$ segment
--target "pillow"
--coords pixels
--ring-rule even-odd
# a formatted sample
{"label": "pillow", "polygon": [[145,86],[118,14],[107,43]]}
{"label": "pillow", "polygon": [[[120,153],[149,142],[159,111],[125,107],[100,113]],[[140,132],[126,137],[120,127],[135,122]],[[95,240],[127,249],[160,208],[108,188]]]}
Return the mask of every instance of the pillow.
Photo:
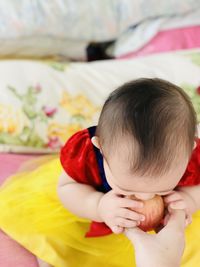
{"label": "pillow", "polygon": [[[124,59],[128,59],[133,58],[139,56],[145,56],[150,54],[159,53],[170,51],[189,49],[195,48],[199,48],[200,46],[200,26],[191,26],[193,27],[188,27],[176,29],[165,30],[160,32],[148,43],[140,49],[136,51],[133,50],[129,53],[124,54],[118,58]],[[200,21],[200,16],[199,19]]]}
{"label": "pillow", "polygon": [[86,63],[63,63],[44,61],[14,60],[8,60],[0,61],[0,150],[6,152],[10,151],[14,152],[31,153],[48,153],[57,152],[69,136],[81,129],[97,123],[98,117],[103,103],[110,92],[123,83],[141,77],[159,77],[170,81],[184,88],[192,100],[200,121],[200,50],[193,50],[195,51],[164,54],[131,60],[115,60]]}
{"label": "pillow", "polygon": [[198,8],[196,9],[192,9],[192,11],[183,14],[179,14],[175,11],[174,16],[158,16],[149,18],[144,20],[135,27],[130,28],[119,36],[115,43],[107,48],[107,52],[109,56],[117,58],[126,56],[127,54],[138,55],[143,55],[157,52],[178,50],[182,49],[186,49],[199,47],[199,40],[198,40],[200,20],[200,9]]}

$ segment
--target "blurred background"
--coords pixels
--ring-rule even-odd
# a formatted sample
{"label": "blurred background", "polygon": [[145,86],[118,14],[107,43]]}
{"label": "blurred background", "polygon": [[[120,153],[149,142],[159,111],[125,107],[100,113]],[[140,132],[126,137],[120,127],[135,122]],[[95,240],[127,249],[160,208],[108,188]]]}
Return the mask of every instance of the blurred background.
{"label": "blurred background", "polygon": [[1,48],[0,53],[0,57],[57,57],[61,59],[79,60],[112,58],[116,58],[133,55],[135,56],[170,50],[198,47],[200,43],[199,37],[200,15],[200,0],[170,0],[166,1],[162,0],[92,0],[55,0],[51,1],[39,0],[5,0],[7,1],[0,0],[0,42]]}

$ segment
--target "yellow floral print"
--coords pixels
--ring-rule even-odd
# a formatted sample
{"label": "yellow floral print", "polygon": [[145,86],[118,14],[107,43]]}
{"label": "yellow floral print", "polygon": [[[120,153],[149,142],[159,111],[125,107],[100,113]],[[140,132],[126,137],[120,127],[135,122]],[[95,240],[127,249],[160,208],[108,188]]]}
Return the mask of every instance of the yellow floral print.
{"label": "yellow floral print", "polygon": [[22,132],[24,127],[27,126],[28,126],[28,120],[24,114],[23,113],[21,109],[15,109],[10,105],[8,105],[0,104],[0,132],[7,133],[11,135],[18,135]]}
{"label": "yellow floral print", "polygon": [[62,124],[55,122],[51,122],[48,126],[48,138],[50,139],[56,137],[58,137],[61,142],[64,143],[65,143],[68,138],[76,132],[82,129],[83,128],[80,124],[76,123],[66,124]]}
{"label": "yellow floral print", "polygon": [[63,92],[63,94],[60,103],[61,107],[62,107],[73,116],[75,116],[79,115],[83,117],[84,117],[85,120],[90,121],[94,115],[94,114],[100,110],[100,108],[95,106],[86,96],[79,94],[75,96],[72,96],[66,92]]}

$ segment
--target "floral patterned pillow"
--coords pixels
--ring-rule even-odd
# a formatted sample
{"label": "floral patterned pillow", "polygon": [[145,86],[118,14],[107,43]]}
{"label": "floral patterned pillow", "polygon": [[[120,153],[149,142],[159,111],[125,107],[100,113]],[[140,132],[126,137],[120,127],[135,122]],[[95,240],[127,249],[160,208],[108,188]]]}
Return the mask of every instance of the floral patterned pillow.
{"label": "floral patterned pillow", "polygon": [[[30,86],[22,94],[15,88],[8,86],[7,88],[11,93],[13,98],[13,102],[17,101],[21,104],[19,108],[12,104],[0,104],[0,142],[4,144],[16,145],[20,147],[30,147],[36,152],[43,152],[43,149],[52,150],[58,150],[64,142],[75,132],[86,126],[92,120],[94,115],[99,111],[98,107],[93,104],[86,96],[79,94],[72,96],[68,93],[64,91],[61,93],[54,105],[48,105],[48,102],[39,101],[43,88],[38,84],[35,86]],[[65,120],[59,122],[59,116],[65,117]],[[27,152],[31,150],[23,148],[21,148]]]}
{"label": "floral patterned pillow", "polygon": [[191,98],[197,113],[198,119],[200,121],[200,50],[181,53],[172,53],[148,57],[135,60],[121,60],[86,63],[67,63],[31,61],[0,61],[0,149],[3,153],[8,151],[26,153],[48,153],[57,152],[70,136],[77,131],[86,127],[96,124],[103,103],[110,92],[118,86],[125,82],[141,77],[159,77],[175,83],[181,86],[188,94]]}

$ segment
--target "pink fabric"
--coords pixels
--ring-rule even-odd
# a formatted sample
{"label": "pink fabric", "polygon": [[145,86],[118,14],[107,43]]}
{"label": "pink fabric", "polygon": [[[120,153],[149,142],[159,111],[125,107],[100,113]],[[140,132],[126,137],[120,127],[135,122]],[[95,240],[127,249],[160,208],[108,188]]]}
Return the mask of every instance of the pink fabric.
{"label": "pink fabric", "polygon": [[15,173],[22,163],[29,159],[36,157],[37,156],[29,155],[9,154],[6,154],[2,153],[1,155],[0,153],[0,184],[2,184],[5,179],[9,176]]}
{"label": "pink fabric", "polygon": [[[3,267],[38,267],[35,256],[34,256],[29,252],[1,231],[0,232],[0,266]],[[22,163],[29,159],[33,158],[34,156],[21,155],[11,154],[0,154],[0,184],[2,184],[5,179],[9,176],[15,173]]]}
{"label": "pink fabric", "polygon": [[194,27],[190,27],[175,29],[167,30],[159,32],[150,42],[140,49],[135,52],[132,52],[124,55],[118,58],[124,59],[128,59],[133,58],[139,56],[143,56],[155,53],[159,53],[164,52],[177,50],[188,49],[196,48],[200,47],[200,26],[192,26]]}
{"label": "pink fabric", "polygon": [[11,239],[5,234],[1,231],[0,232],[0,266],[3,267],[36,267],[38,266],[36,260],[35,256],[34,256],[29,252],[17,243]]}

